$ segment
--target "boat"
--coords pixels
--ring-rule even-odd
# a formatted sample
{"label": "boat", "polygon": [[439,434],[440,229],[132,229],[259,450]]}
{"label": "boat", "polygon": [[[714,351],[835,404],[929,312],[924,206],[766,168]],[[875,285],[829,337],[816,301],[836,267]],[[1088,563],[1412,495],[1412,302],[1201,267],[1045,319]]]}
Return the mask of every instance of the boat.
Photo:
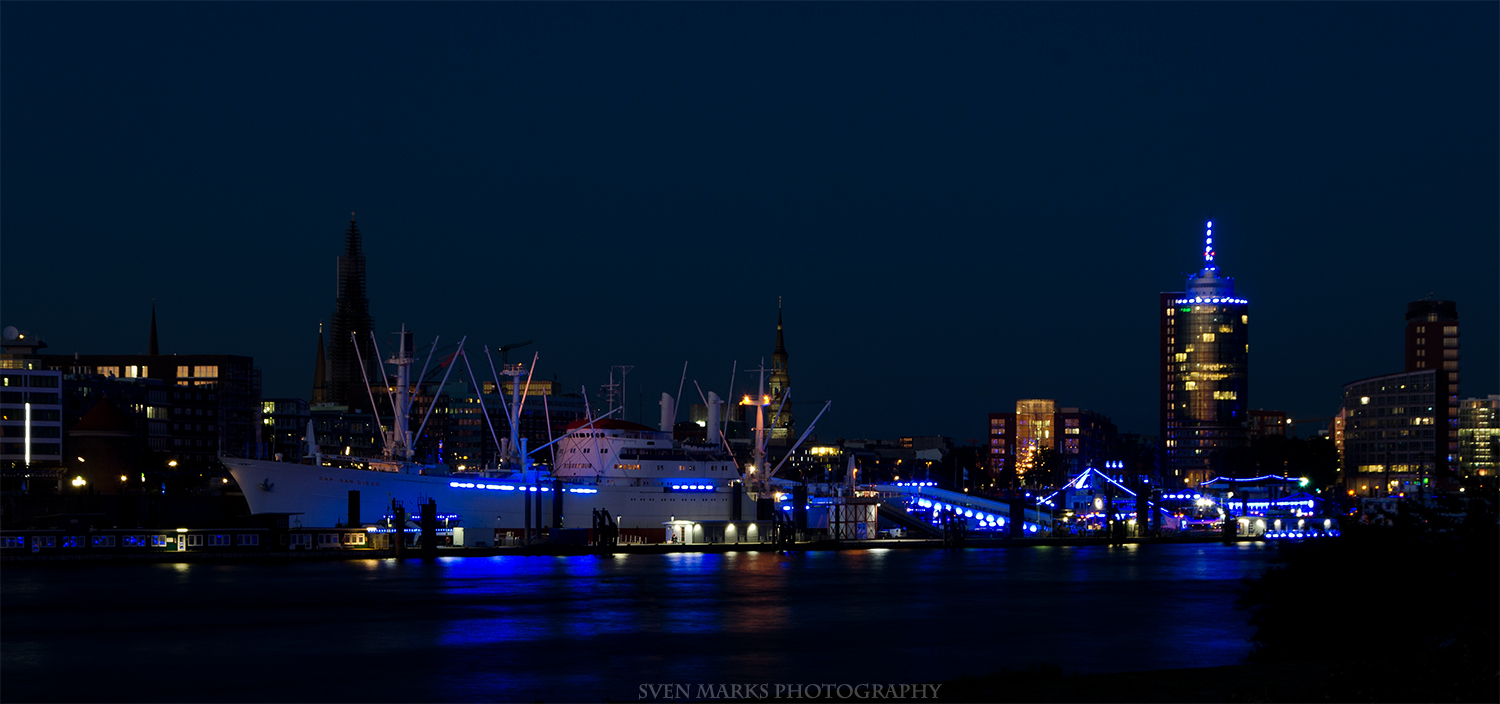
{"label": "boat", "polygon": [[[382,459],[320,456],[313,441],[303,461],[278,461],[221,456],[221,460],[242,489],[252,514],[286,514],[291,524],[306,527],[374,524],[369,518],[391,519],[398,505],[408,516],[430,501],[449,523],[463,526],[464,544],[504,543],[507,534],[526,540],[545,527],[552,529],[591,528],[597,515],[606,515],[622,533],[647,542],[664,542],[682,524],[763,519],[771,498],[792,484],[765,467],[765,404],[758,409],[752,460],[742,467],[722,437],[716,393],[706,396],[710,414],[705,443],[681,443],[673,438],[676,401],[664,392],[661,428],[612,418],[615,411],[571,423],[561,437],[533,450],[516,431],[522,406],[521,377],[531,375],[525,364],[505,364],[502,373],[512,377],[510,402],[505,408],[511,432],[506,441],[495,440],[505,459],[495,468],[465,471],[413,462],[413,442],[408,420],[412,403],[410,333],[402,329],[396,354],[385,362],[396,365],[392,407],[398,409],[391,429],[383,433]],[[747,524],[740,535],[750,541],[765,528]],[[551,467],[537,466],[533,457],[553,457]],[[811,433],[816,417],[797,444]],[[463,355],[463,340],[454,356]],[[310,422],[307,438],[315,438]]]}

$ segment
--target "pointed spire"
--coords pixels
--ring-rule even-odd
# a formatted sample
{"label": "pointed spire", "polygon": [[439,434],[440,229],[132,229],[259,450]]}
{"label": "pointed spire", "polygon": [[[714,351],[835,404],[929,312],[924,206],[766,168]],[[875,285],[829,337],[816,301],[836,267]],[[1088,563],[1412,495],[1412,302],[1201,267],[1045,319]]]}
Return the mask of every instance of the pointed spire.
{"label": "pointed spire", "polygon": [[320,321],[316,352],[314,376],[311,403],[316,404],[327,403],[326,364],[323,337],[322,323]]}
{"label": "pointed spire", "polygon": [[782,312],[782,299],[778,295],[778,311],[777,334],[776,346],[774,352],[785,353]]}
{"label": "pointed spire", "polygon": [[148,355],[154,356],[159,355],[159,351],[156,314],[153,297],[152,306],[148,350]]}
{"label": "pointed spire", "polygon": [[362,238],[355,219],[355,213],[351,211],[351,219],[348,230],[346,232],[346,255],[357,255],[362,254]]}

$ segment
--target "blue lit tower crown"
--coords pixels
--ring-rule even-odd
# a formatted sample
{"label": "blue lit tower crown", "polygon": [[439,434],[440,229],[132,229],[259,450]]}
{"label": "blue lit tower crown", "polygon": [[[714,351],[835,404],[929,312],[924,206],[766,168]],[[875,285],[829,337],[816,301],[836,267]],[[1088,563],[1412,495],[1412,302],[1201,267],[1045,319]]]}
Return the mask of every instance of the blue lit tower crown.
{"label": "blue lit tower crown", "polygon": [[1244,445],[1249,441],[1246,426],[1248,402],[1248,301],[1234,296],[1234,279],[1220,275],[1214,261],[1212,221],[1206,227],[1203,269],[1187,279],[1186,291],[1161,293],[1161,442],[1163,478],[1180,485],[1196,485],[1213,477],[1211,457],[1215,451]]}

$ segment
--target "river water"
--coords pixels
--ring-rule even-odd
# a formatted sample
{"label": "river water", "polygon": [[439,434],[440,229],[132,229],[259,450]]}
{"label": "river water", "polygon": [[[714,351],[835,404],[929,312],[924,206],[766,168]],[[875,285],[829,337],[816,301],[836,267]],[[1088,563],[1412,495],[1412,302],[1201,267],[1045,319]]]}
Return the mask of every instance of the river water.
{"label": "river water", "polygon": [[1244,578],[1262,573],[1275,548],[1243,544],[990,549],[641,555],[608,557],[513,557],[299,563],[12,565],[0,576],[0,694],[7,701],[565,701],[636,700],[645,684],[796,683],[917,683],[1047,662],[1074,673],[1233,665],[1249,652],[1246,616],[1233,605]]}

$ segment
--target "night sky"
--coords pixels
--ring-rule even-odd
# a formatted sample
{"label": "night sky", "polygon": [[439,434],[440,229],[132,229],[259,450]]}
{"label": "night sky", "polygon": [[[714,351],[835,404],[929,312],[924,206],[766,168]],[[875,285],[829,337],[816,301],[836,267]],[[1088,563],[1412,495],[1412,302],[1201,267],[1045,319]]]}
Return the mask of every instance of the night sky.
{"label": "night sky", "polygon": [[333,312],[335,265],[351,210],[364,232],[375,326],[493,346],[533,338],[541,375],[596,393],[612,364],[633,364],[629,416],[654,421],[660,391],[675,392],[685,359],[692,379],[723,393],[737,358],[739,390],[773,346],[777,299],[784,298],[793,392],[804,420],[833,399],[820,437],[983,436],[986,412],[1013,409],[1017,397],[1044,397],[1109,414],[1124,431],[1157,432],[1158,291],[1182,290],[1185,274],[1200,268],[1204,220],[1214,219],[1218,264],[1251,302],[1251,406],[1322,418],[1337,411],[1343,382],[1401,370],[1405,303],[1430,295],[1457,301],[1464,326],[1462,396],[1496,394],[1500,264],[1500,20],[1495,3],[513,4],[213,3],[6,3],[0,7],[0,287],[4,322],[46,337],[50,353],[144,353],[154,297],[163,352],[249,354],[264,371],[265,396],[309,396],[317,328]]}

